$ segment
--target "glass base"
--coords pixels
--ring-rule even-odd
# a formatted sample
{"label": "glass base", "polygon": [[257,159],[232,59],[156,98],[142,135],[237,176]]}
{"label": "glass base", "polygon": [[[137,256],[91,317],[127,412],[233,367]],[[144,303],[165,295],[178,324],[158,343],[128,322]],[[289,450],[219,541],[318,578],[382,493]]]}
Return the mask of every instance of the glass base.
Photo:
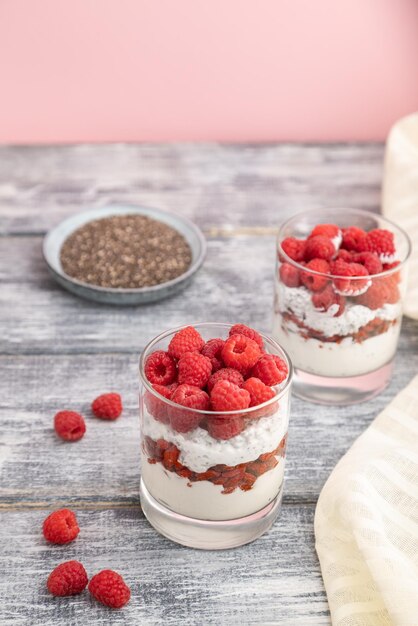
{"label": "glass base", "polygon": [[393,368],[393,360],[377,370],[360,376],[339,378],[319,376],[308,373],[299,369],[295,368],[295,372],[292,391],[296,396],[308,401],[316,403],[335,406],[339,405],[343,406],[363,402],[369,400],[383,391],[390,381]]}
{"label": "glass base", "polygon": [[178,514],[160,504],[150,493],[141,478],[140,495],[142,509],[148,521],[162,535],[175,542],[189,547],[208,550],[228,549],[250,543],[265,533],[272,525],[280,511],[283,488],[283,483],[277,497],[263,509],[251,515],[238,519],[223,521],[209,521],[195,519]]}

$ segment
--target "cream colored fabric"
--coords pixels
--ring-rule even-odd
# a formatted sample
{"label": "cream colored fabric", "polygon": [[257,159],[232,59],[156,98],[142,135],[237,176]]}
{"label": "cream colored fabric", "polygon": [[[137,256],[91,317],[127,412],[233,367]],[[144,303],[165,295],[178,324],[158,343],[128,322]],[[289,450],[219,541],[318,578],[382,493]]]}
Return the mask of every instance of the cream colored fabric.
{"label": "cream colored fabric", "polygon": [[338,463],[320,494],[315,516],[316,547],[320,562],[331,613],[333,626],[418,626],[418,375],[412,382],[393,400],[356,441],[350,450]]}
{"label": "cream colored fabric", "polygon": [[382,206],[383,214],[396,223],[408,233],[412,241],[413,247],[410,262],[408,287],[404,305],[404,314],[418,320],[418,112],[398,121],[392,129],[389,135],[386,148]]}

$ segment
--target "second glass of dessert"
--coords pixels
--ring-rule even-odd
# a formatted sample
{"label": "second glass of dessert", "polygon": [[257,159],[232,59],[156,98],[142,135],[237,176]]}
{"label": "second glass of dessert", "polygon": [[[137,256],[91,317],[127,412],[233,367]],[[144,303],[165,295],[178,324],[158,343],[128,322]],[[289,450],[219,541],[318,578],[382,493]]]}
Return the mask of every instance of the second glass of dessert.
{"label": "second glass of dessert", "polygon": [[325,209],[300,213],[283,224],[278,234],[276,280],[273,335],[289,353],[295,368],[294,392],[299,396],[312,401],[329,404],[348,404],[369,399],[381,391],[390,381],[393,359],[397,348],[402,316],[402,299],[406,286],[407,261],[410,253],[410,242],[407,234],[394,224],[378,215],[359,210]]}
{"label": "second glass of dessert", "polygon": [[250,542],[268,530],[279,512],[282,494],[289,411],[289,402],[292,368],[286,354],[275,341],[241,324],[204,323],[167,331],[149,343],[140,358],[140,399],[142,476],[141,481],[141,504],[146,517],[160,533],[181,544],[204,549],[230,548]]}

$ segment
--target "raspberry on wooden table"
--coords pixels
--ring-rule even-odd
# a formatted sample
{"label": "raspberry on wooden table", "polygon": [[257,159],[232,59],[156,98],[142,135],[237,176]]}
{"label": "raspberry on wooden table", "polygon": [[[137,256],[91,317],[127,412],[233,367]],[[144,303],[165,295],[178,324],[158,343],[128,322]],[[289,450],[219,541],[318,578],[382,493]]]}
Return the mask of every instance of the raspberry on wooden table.
{"label": "raspberry on wooden table", "polygon": [[304,257],[305,241],[297,239],[292,237],[289,237],[281,241],[280,245],[282,249],[288,257],[297,262],[303,261]]}
{"label": "raspberry on wooden table", "polygon": [[212,408],[214,412],[235,411],[249,408],[251,399],[250,394],[247,390],[236,385],[226,380],[221,380],[216,382],[211,392],[210,399]]}
{"label": "raspberry on wooden table", "polygon": [[209,358],[197,352],[187,352],[182,355],[178,362],[178,380],[179,384],[186,384],[195,386],[200,388],[204,388],[208,381],[212,371],[212,364]]}
{"label": "raspberry on wooden table", "polygon": [[92,404],[92,411],[95,416],[102,419],[111,420],[117,419],[121,415],[122,409],[122,403],[121,396],[117,393],[107,393],[101,395],[94,400]]}
{"label": "raspberry on wooden table", "polygon": [[275,391],[271,387],[264,384],[260,379],[253,377],[246,379],[242,387],[249,392],[250,396],[250,407],[256,406],[265,402],[269,400],[275,396]]}
{"label": "raspberry on wooden table", "polygon": [[94,598],[106,606],[113,608],[121,608],[129,601],[131,593],[129,588],[124,581],[121,575],[114,571],[109,569],[100,572],[92,577],[88,586],[89,591]]}
{"label": "raspberry on wooden table", "polygon": [[57,413],[54,418],[54,428],[57,435],[66,441],[78,441],[84,436],[86,429],[85,421],[82,415],[76,412],[63,410]]}
{"label": "raspberry on wooden table", "polygon": [[241,387],[244,382],[244,379],[241,373],[237,370],[233,368],[222,368],[216,372],[210,377],[207,385],[207,389],[210,394],[216,382],[220,380],[227,380]]}
{"label": "raspberry on wooden table", "polygon": [[236,324],[231,327],[229,333],[229,337],[236,334],[240,334],[248,337],[253,340],[257,343],[262,351],[264,347],[264,342],[261,336],[258,332],[251,328],[243,324]]}
{"label": "raspberry on wooden table", "polygon": [[177,360],[186,352],[200,352],[204,346],[205,342],[197,330],[193,326],[188,326],[177,332],[172,338],[168,347],[168,353]]}
{"label": "raspberry on wooden table", "polygon": [[288,369],[285,361],[276,355],[270,354],[263,354],[252,369],[251,376],[258,378],[267,386],[272,386],[280,384],[288,376]]}
{"label": "raspberry on wooden table", "polygon": [[73,511],[64,508],[53,512],[43,521],[43,534],[46,540],[52,543],[59,544],[64,544],[69,543],[75,539],[79,533],[79,528],[76,517]]}
{"label": "raspberry on wooden table", "polygon": [[252,339],[243,335],[235,334],[228,338],[226,341],[222,351],[222,357],[224,362],[227,367],[235,368],[244,375],[248,372],[262,354],[261,350],[258,344]]}
{"label": "raspberry on wooden table", "polygon": [[86,588],[88,581],[88,577],[84,566],[79,562],[75,560],[71,560],[62,563],[55,568],[48,577],[47,586],[49,592],[55,596],[69,596],[79,594]]}
{"label": "raspberry on wooden table", "polygon": [[324,274],[328,274],[330,270],[330,264],[326,260],[317,258],[310,261],[306,264],[306,268],[311,271],[309,272],[302,271],[300,275],[300,279],[303,284],[307,288],[312,291],[317,291],[321,290],[325,287],[329,280],[327,276],[323,276],[312,273],[313,272],[320,272]]}
{"label": "raspberry on wooden table", "polygon": [[172,356],[166,352],[159,350],[149,354],[146,360],[144,369],[146,378],[153,384],[168,385],[172,383],[176,380],[177,374],[176,364]]}
{"label": "raspberry on wooden table", "polygon": [[201,354],[207,357],[211,360],[212,366],[212,373],[216,372],[223,367],[223,363],[221,355],[222,349],[224,345],[225,341],[220,338],[215,338],[208,340],[202,349]]}
{"label": "raspberry on wooden table", "polygon": [[332,259],[336,253],[335,247],[333,243],[329,238],[322,235],[317,235],[312,237],[307,240],[305,246],[304,257],[305,261],[309,261],[313,259],[323,259],[328,261]]}

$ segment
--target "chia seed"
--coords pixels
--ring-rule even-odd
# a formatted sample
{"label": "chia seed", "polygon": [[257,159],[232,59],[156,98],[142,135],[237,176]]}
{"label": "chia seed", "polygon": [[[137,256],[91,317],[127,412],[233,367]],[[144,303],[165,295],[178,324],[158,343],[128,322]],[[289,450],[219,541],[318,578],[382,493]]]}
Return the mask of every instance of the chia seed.
{"label": "chia seed", "polygon": [[142,288],[160,284],[171,280],[186,272],[191,264],[192,258],[190,246],[185,239],[178,231],[164,223],[142,215],[122,215],[94,220],[77,229],[63,243],[60,254],[62,268],[67,275],[82,282],[107,288]]}

